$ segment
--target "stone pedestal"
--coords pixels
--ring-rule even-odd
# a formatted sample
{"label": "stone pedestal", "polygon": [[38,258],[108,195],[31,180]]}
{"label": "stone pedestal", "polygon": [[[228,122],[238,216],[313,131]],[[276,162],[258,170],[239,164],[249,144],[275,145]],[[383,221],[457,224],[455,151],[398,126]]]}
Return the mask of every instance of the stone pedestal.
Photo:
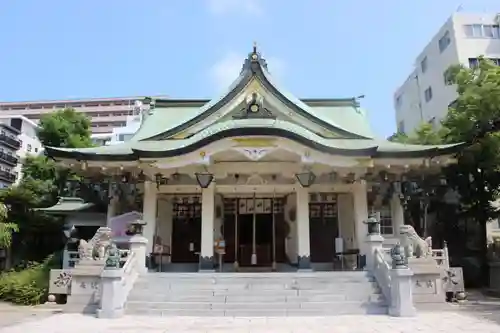
{"label": "stone pedestal", "polygon": [[97,318],[115,318],[122,317],[124,313],[123,307],[125,299],[125,295],[123,295],[122,278],[123,271],[120,269],[107,269],[102,272],[101,278],[102,286],[100,305],[96,312]]}
{"label": "stone pedestal", "polygon": [[413,303],[412,284],[412,280],[413,272],[407,268],[403,268],[399,269],[391,269],[391,301],[389,309],[389,315],[399,317],[411,317],[416,315],[416,310]]}
{"label": "stone pedestal", "polygon": [[408,265],[414,274],[412,281],[413,296],[416,303],[444,303],[446,299],[443,288],[443,283],[442,279],[443,273],[443,269],[437,265],[436,261],[431,256],[426,258],[410,258],[408,261]]}
{"label": "stone pedestal", "polygon": [[381,250],[383,245],[384,239],[381,235],[368,235],[366,238],[364,247],[366,251],[366,265],[365,269],[369,271],[373,271],[374,267],[375,259],[375,253],[376,249],[380,249]]}
{"label": "stone pedestal", "polygon": [[79,261],[71,272],[72,277],[71,280],[70,294],[68,297],[65,307],[65,312],[90,313],[94,313],[98,306],[100,298],[100,288],[101,278],[100,278],[104,265],[104,260],[99,260],[85,259]]}
{"label": "stone pedestal", "polygon": [[147,254],[148,256],[147,249],[148,239],[140,235],[134,235],[129,239],[130,247],[130,251],[134,253],[137,267],[136,267],[138,274],[143,274],[147,272],[147,267],[146,260]]}

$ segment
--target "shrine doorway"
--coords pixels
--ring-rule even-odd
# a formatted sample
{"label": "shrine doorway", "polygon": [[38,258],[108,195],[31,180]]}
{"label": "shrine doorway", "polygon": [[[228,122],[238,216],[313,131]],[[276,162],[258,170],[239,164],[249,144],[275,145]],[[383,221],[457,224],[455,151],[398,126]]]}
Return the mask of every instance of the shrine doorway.
{"label": "shrine doorway", "polygon": [[226,241],[226,255],[224,260],[227,264],[237,262],[239,267],[272,267],[273,263],[280,263],[285,261],[285,248],[286,224],[284,217],[283,198],[277,198],[261,197],[259,198],[252,197],[248,198],[224,198],[224,237]]}
{"label": "shrine doorway", "polygon": [[337,208],[337,197],[335,194],[321,193],[311,193],[309,202],[309,217],[310,239],[310,244],[311,262],[316,263],[332,263],[335,258],[335,240],[339,235],[338,217]]}
{"label": "shrine doorway", "polygon": [[171,260],[172,263],[198,263],[201,246],[201,202],[199,197],[195,196],[188,196],[190,197],[174,198],[173,208],[172,231]]}

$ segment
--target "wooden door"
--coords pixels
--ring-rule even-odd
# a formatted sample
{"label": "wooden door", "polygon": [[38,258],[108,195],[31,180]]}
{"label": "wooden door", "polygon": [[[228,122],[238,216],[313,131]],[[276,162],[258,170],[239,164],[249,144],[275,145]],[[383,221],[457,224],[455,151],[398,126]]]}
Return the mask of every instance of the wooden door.
{"label": "wooden door", "polygon": [[335,251],[335,240],[338,236],[338,228],[337,209],[336,202],[314,202],[309,204],[310,224],[310,242],[311,262],[333,262]]}
{"label": "wooden door", "polygon": [[171,261],[174,263],[193,263],[198,262],[198,253],[201,249],[201,204],[198,202],[183,201],[181,202],[175,202],[173,206],[173,227],[172,234]]}

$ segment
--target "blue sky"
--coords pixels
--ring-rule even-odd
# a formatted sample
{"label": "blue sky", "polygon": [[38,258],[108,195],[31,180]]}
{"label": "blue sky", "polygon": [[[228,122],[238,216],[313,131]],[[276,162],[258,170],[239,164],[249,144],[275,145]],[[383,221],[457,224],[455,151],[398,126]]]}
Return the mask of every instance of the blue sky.
{"label": "blue sky", "polygon": [[499,0],[349,0],[142,0],[2,0],[0,4],[0,100],[5,101],[163,94],[183,98],[214,98],[238,73],[244,58],[256,40],[272,72],[286,89],[299,97],[350,97],[364,94],[363,106],[368,110],[376,134],[388,136],[396,129],[391,95],[409,73],[415,58],[430,38],[459,5],[471,12],[500,11]]}

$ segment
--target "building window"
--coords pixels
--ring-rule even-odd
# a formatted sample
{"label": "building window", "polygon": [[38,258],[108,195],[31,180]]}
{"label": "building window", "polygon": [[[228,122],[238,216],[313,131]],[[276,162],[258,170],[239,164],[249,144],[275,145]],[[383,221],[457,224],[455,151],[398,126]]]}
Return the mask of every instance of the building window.
{"label": "building window", "polygon": [[28,144],[27,147],[27,151],[30,152],[31,152],[32,148],[31,144]]}
{"label": "building window", "polygon": [[393,229],[392,216],[390,206],[384,206],[380,211],[380,224],[381,234],[386,235],[392,235],[393,233]]}
{"label": "building window", "polygon": [[118,137],[118,141],[129,141],[133,136],[133,134],[119,134]]}
{"label": "building window", "polygon": [[[479,66],[479,59],[477,58],[469,58],[468,60],[469,64],[469,68],[475,68]],[[498,66],[500,66],[500,58],[486,58],[484,59],[490,61],[494,64]]]}
{"label": "building window", "polygon": [[432,91],[432,87],[428,87],[424,92],[425,101],[428,102],[432,99],[433,95]]}
{"label": "building window", "polygon": [[470,58],[468,59],[469,63],[469,68],[474,68],[478,67],[479,63],[479,60],[476,58]]}
{"label": "building window", "polygon": [[35,148],[34,151],[36,154],[38,152],[38,148]]}
{"label": "building window", "polygon": [[373,213],[377,213],[376,212],[380,213],[380,230],[381,234],[386,235],[393,235],[394,233],[391,208],[390,204],[385,204],[381,206],[375,205],[377,206],[371,206],[369,210]]}
{"label": "building window", "polygon": [[449,31],[446,31],[445,33],[438,42],[439,50],[441,53],[450,45],[451,41],[450,35]]}
{"label": "building window", "polygon": [[427,56],[426,56],[422,59],[421,64],[421,69],[422,73],[425,73],[427,71],[428,63]]}
{"label": "building window", "polygon": [[465,25],[464,28],[464,32],[466,36],[466,37],[473,38],[478,38],[499,39],[500,37],[500,29],[499,25],[490,25],[474,24],[472,25]]}

